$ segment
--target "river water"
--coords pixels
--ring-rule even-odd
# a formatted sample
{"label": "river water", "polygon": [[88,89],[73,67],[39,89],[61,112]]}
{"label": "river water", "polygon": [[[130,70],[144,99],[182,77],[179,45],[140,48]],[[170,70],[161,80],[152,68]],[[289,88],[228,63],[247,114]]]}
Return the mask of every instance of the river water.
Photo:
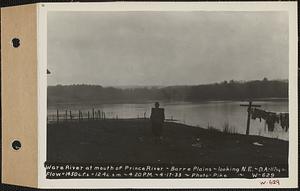
{"label": "river water", "polygon": [[[206,128],[211,127],[221,130],[221,131],[227,126],[229,127],[230,131],[238,133],[245,134],[246,130],[247,116],[247,107],[241,107],[240,104],[247,104],[247,102],[229,101],[211,101],[207,102],[196,103],[184,102],[160,102],[161,108],[165,108],[165,115],[167,119],[173,119],[180,123]],[[62,104],[54,106],[48,106],[48,117],[55,115],[58,108],[62,113],[66,110],[71,110],[75,112],[79,110],[84,112],[91,111],[93,107],[94,109],[104,111],[106,118],[141,118],[150,116],[151,108],[154,105],[152,101],[147,103],[125,104]],[[275,124],[275,128],[274,132],[268,132],[266,129],[265,121],[253,120],[251,118],[250,130],[250,134],[276,138],[288,140],[288,133],[283,130],[279,124]],[[288,112],[288,101],[285,100],[275,101],[257,101],[253,104],[257,104],[261,105],[261,109],[274,112]]]}

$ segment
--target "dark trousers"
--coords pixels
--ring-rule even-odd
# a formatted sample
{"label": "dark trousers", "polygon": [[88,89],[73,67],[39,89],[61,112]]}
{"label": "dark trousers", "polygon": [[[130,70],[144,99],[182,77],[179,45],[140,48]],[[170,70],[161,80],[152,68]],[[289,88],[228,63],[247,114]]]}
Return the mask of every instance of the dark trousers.
{"label": "dark trousers", "polygon": [[155,136],[161,136],[162,134],[163,123],[153,122],[152,123],[152,131]]}

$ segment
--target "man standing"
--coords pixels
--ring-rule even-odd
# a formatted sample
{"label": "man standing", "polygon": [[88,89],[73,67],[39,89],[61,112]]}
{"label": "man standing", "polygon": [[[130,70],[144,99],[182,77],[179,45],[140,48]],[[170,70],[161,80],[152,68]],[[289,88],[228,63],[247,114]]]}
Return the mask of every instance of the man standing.
{"label": "man standing", "polygon": [[164,110],[163,108],[159,108],[159,104],[157,101],[155,104],[155,108],[152,108],[151,113],[150,119],[151,121],[152,127],[152,131],[155,137],[158,138],[162,139],[162,132],[163,124],[165,119]]}

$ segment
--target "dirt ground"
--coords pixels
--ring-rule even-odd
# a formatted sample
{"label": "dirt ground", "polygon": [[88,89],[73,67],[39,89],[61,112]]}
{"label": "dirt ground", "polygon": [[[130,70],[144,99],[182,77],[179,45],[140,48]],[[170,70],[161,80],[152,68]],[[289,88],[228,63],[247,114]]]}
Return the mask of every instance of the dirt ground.
{"label": "dirt ground", "polygon": [[165,122],[163,130],[163,139],[160,143],[154,139],[151,130],[151,122],[147,119],[121,119],[117,120],[110,120],[62,122],[58,124],[48,124],[47,135],[47,161],[56,162],[95,162],[99,163],[103,162],[116,163],[148,163],[187,164],[222,164],[239,165],[288,164],[288,142],[281,140],[268,138],[257,136],[249,136],[237,134],[230,134],[212,130],[189,126],[172,122]]}

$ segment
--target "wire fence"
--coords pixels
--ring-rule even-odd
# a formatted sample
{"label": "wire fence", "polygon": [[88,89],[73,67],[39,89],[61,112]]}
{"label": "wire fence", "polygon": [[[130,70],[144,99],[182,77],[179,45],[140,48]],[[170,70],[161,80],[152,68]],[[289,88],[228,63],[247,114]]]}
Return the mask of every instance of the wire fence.
{"label": "wire fence", "polygon": [[[102,110],[93,108],[94,109],[88,110],[83,110],[85,111],[79,110],[59,110],[57,109],[55,113],[48,113],[47,116],[47,122],[48,124],[52,123],[69,122],[80,121],[99,120],[114,119],[116,120],[121,119],[117,113],[113,115]],[[137,113],[136,118],[137,119],[148,119],[150,118],[146,116],[146,112],[145,111],[142,115]],[[167,118],[166,117],[165,121],[180,121],[175,119],[171,116]]]}

